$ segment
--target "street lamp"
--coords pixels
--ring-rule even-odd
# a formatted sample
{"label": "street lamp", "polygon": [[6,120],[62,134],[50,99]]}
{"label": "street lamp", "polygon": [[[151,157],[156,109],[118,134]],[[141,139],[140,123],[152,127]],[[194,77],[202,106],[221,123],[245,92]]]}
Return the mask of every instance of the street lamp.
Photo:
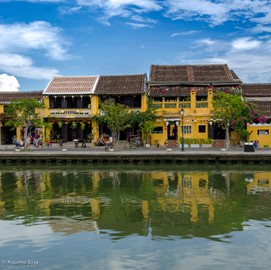
{"label": "street lamp", "polygon": [[182,108],[180,112],[181,114],[181,120],[182,126],[181,124],[182,131],[181,144],[182,142],[181,150],[184,151],[184,109]]}

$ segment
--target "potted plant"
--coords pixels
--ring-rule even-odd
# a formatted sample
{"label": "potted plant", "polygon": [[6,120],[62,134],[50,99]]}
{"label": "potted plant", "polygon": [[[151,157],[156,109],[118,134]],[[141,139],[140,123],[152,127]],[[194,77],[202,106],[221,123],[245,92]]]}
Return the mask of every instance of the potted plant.
{"label": "potted plant", "polygon": [[207,139],[203,139],[203,141],[201,147],[205,148],[209,148],[213,146],[212,145],[213,140],[209,138],[205,138]]}
{"label": "potted plant", "polygon": [[73,121],[71,125],[72,127],[72,129],[76,129],[77,127],[77,123]]}
{"label": "potted plant", "polygon": [[81,124],[81,129],[84,130],[86,125],[84,122],[79,123]]}
{"label": "potted plant", "polygon": [[63,123],[60,121],[58,123],[59,128],[62,128]]}
{"label": "potted plant", "polygon": [[192,138],[191,141],[191,148],[198,148],[200,144],[200,140],[197,138]]}

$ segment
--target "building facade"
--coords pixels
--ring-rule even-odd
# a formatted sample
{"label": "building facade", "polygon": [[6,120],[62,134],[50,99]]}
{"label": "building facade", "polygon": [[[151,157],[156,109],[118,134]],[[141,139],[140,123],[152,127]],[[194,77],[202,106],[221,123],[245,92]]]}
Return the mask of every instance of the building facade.
{"label": "building facade", "polygon": [[[108,99],[112,99],[117,103],[125,104],[130,110],[144,112],[150,106],[154,109],[157,116],[154,129],[151,134],[151,145],[156,146],[168,145],[174,147],[180,144],[182,140],[187,144],[199,143],[203,144],[213,142],[213,146],[223,146],[226,132],[218,125],[213,117],[213,109],[212,104],[213,96],[216,91],[222,91],[235,90],[242,91],[244,98],[255,104],[258,109],[270,119],[271,91],[271,84],[244,84],[238,77],[226,64],[217,64],[213,65],[151,65],[149,79],[146,74],[103,76],[67,76],[53,77],[43,91],[23,92],[0,92],[1,134],[1,144],[12,144],[12,136],[21,137],[21,128],[14,129],[6,125],[8,119],[5,115],[5,108],[10,101],[18,99],[34,97],[44,103],[44,108],[41,113],[41,117],[48,126],[41,131],[44,142],[51,141],[56,143],[60,139],[66,142],[77,140],[96,141],[102,133],[109,133],[108,128],[95,120],[95,116],[100,115],[99,103]],[[264,124],[252,123],[246,127],[251,134],[249,140],[258,141],[260,147],[271,147],[271,126],[268,122]],[[140,127],[132,127],[121,133],[120,139],[125,141],[129,132],[136,133]],[[232,144],[239,144],[239,140],[232,131],[231,136]]]}
{"label": "building facade", "polygon": [[224,140],[225,136],[224,130],[219,127],[212,118],[212,108],[213,92],[235,89],[239,89],[242,81],[230,70],[227,65],[179,65],[175,66],[159,65],[151,65],[150,76],[148,83],[148,96],[153,99],[153,106],[157,111],[159,118],[157,121],[157,127],[152,137],[152,143],[163,144],[168,144],[172,146],[179,143],[183,136],[185,142],[194,143],[205,143],[214,140]]}

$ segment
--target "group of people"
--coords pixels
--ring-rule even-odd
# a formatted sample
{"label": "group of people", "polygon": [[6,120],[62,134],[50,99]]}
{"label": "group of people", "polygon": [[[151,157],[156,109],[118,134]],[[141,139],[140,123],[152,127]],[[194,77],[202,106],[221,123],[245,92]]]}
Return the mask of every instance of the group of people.
{"label": "group of people", "polygon": [[[36,130],[35,130],[33,135],[29,134],[26,138],[26,143],[27,147],[29,145],[34,145],[36,147],[40,147],[38,146],[42,145],[42,139],[39,135],[37,128]],[[16,147],[20,147],[24,145],[24,139],[21,140],[21,141],[16,138],[16,136],[13,136],[13,143],[14,143]]]}
{"label": "group of people", "polygon": [[106,150],[113,146],[113,139],[111,135],[109,135],[109,136],[102,133],[101,136],[100,136],[95,144],[97,146],[105,146],[106,148]]}

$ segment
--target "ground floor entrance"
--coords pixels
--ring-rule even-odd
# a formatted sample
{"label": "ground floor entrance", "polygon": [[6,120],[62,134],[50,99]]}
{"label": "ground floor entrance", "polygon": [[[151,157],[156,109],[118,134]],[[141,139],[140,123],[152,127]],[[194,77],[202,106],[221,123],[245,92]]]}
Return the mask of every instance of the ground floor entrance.
{"label": "ground floor entrance", "polygon": [[91,123],[87,123],[75,121],[71,122],[66,122],[62,123],[62,122],[53,123],[51,133],[51,141],[54,142],[58,142],[61,138],[63,142],[67,142],[72,141],[76,139],[80,141],[84,140],[87,142],[91,139],[92,129],[92,125]]}

